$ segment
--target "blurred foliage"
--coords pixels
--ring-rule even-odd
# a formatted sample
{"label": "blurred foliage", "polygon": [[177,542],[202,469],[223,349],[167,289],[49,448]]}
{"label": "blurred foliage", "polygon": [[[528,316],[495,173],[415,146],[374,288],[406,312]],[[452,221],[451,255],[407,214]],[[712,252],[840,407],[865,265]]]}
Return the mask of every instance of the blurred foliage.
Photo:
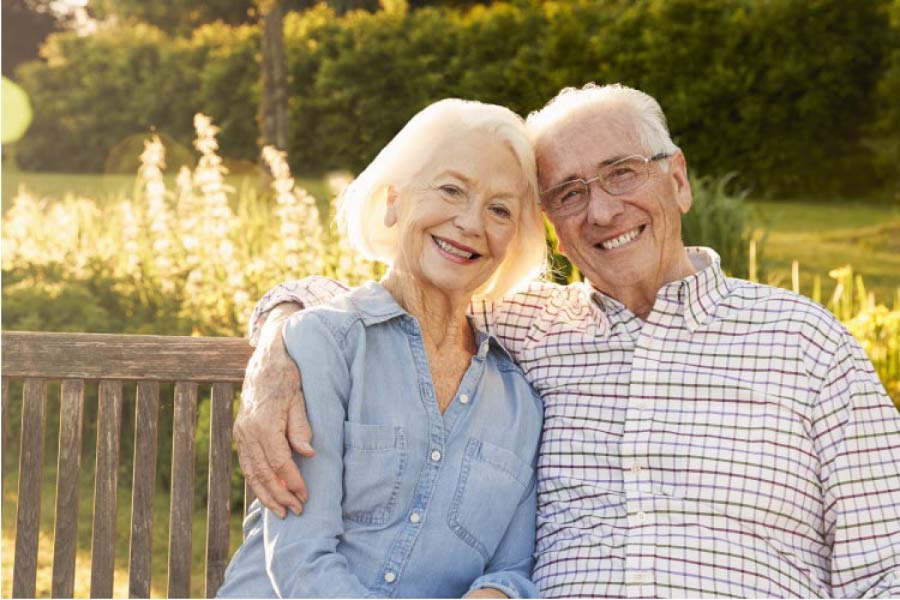
{"label": "blurred foliage", "polygon": [[[896,133],[900,23],[898,1],[794,0],[638,0],[566,1],[521,0],[473,6],[436,5],[412,10],[403,1],[388,3],[390,10],[340,12],[324,4],[286,16],[285,43],[288,56],[292,137],[289,152],[293,166],[313,175],[336,168],[357,170],[368,162],[415,112],[438,98],[454,96],[504,104],[523,114],[540,107],[563,86],[619,81],[654,94],[666,110],[673,135],[698,171],[716,176],[738,171],[741,185],[758,194],[808,191],[857,193],[887,184],[891,176],[883,141]],[[46,62],[24,65],[18,77],[32,96],[37,121],[20,144],[18,159],[31,170],[97,171],[113,146],[128,135],[154,126],[184,144],[191,134],[184,115],[200,109],[216,118],[225,133],[225,156],[253,161],[258,154],[255,114],[259,99],[258,26],[217,23],[194,29],[189,39],[173,38],[149,26],[112,27],[82,38],[70,33],[53,34],[42,51]]]}

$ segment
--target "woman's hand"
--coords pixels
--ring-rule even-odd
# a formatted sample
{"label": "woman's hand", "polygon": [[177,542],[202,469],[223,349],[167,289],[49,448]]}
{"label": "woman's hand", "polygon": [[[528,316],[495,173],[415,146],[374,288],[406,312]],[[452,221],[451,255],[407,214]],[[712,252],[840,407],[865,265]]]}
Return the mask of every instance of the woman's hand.
{"label": "woman's hand", "polygon": [[241,404],[233,430],[240,464],[246,480],[263,505],[283,518],[288,508],[298,515],[307,499],[306,485],[292,458],[291,447],[305,458],[313,456],[314,452],[310,444],[312,433],[307,419],[304,401],[300,385],[300,372],[284,347],[282,332],[284,322],[301,307],[297,304],[281,304],[272,310],[261,330],[258,344],[248,364],[241,394]]}

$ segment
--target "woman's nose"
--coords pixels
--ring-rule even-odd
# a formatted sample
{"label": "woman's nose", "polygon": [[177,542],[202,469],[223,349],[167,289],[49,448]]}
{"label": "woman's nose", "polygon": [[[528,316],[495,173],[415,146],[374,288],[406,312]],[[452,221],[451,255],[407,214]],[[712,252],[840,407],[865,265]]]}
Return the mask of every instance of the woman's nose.
{"label": "woman's nose", "polygon": [[484,229],[483,215],[477,202],[470,201],[465,208],[460,211],[456,216],[453,223],[466,235],[475,236],[480,235]]}

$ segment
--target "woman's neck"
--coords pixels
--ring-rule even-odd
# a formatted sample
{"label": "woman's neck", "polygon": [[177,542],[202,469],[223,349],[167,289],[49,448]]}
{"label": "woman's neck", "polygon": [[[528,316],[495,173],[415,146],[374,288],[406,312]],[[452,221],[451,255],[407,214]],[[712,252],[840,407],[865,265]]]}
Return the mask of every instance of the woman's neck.
{"label": "woman's neck", "polygon": [[432,344],[437,348],[460,347],[474,355],[475,339],[466,315],[471,296],[458,293],[448,293],[416,279],[405,272],[392,268],[380,282],[404,310],[417,319],[426,342]]}

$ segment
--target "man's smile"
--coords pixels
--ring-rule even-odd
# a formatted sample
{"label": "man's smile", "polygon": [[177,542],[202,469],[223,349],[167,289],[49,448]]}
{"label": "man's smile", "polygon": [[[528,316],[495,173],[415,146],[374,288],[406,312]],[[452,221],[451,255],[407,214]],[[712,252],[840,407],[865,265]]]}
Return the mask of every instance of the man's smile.
{"label": "man's smile", "polygon": [[647,226],[646,223],[620,234],[617,234],[597,244],[594,246],[603,250],[611,250],[619,248],[628,244],[638,238],[643,233]]}

